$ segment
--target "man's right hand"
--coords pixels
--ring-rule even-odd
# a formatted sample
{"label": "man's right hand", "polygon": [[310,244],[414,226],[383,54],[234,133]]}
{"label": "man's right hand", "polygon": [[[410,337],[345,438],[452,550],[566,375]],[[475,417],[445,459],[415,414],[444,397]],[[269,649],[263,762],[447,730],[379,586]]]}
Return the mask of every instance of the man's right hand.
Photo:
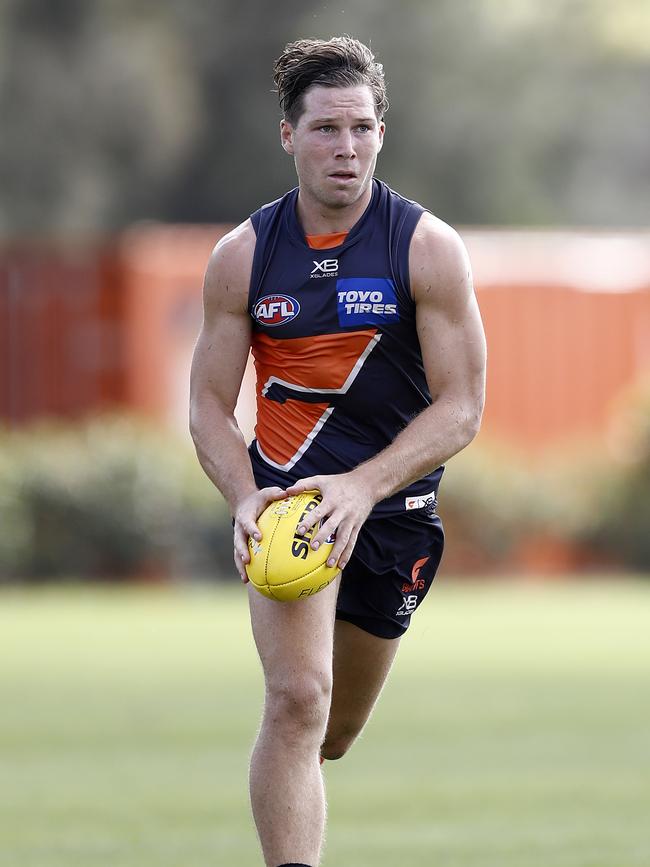
{"label": "man's right hand", "polygon": [[244,567],[251,561],[248,547],[248,539],[250,535],[259,542],[263,538],[256,522],[259,516],[271,502],[283,499],[288,495],[282,488],[273,486],[255,491],[243,499],[238,505],[234,514],[234,561],[242,581],[246,584],[249,580]]}

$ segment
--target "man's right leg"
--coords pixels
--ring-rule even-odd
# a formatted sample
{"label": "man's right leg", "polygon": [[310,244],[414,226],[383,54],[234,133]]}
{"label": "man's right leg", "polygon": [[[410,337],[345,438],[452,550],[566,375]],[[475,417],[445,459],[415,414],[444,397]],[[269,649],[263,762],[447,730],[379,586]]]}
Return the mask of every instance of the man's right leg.
{"label": "man's right leg", "polygon": [[275,602],[264,597],[249,586],[249,601],[253,633],[264,671],[266,690],[262,725],[251,757],[250,778],[251,804],[266,864],[273,867],[287,863],[302,863],[315,867],[319,863],[325,820],[325,795],[319,761],[319,748],[324,736],[331,698],[332,680],[332,655],[335,609],[339,583],[338,579],[314,597],[292,603]]}

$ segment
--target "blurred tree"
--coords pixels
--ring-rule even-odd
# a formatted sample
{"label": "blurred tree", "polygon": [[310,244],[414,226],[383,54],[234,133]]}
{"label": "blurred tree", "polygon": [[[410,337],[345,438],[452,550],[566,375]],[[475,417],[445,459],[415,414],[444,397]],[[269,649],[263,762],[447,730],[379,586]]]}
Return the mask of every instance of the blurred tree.
{"label": "blurred tree", "polygon": [[370,43],[385,66],[392,103],[388,116],[389,130],[378,173],[400,191],[417,198],[453,223],[646,225],[650,211],[650,177],[647,152],[650,129],[647,94],[650,90],[649,8],[646,0],[559,0],[551,5],[525,0],[408,0],[398,5],[385,0],[356,0],[353,9],[307,0],[182,2],[178,0],[90,0],[5,0],[0,6],[0,233],[96,233],[139,219],[226,221],[242,219],[260,203],[276,197],[295,182],[293,167],[278,145],[279,109],[272,91],[271,63],[288,40],[307,35],[326,37],[347,31]]}

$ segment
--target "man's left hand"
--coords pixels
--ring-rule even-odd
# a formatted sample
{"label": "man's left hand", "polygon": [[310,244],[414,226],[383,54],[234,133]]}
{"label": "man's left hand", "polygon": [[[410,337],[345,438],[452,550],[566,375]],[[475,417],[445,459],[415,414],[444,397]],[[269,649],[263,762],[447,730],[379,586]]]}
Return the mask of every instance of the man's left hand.
{"label": "man's left hand", "polygon": [[303,534],[324,519],[324,523],[311,541],[311,547],[315,550],[333,534],[337,536],[331,555],[326,562],[328,566],[337,566],[342,570],[348,562],[356,543],[359,532],[376,502],[365,485],[351,472],[342,474],[330,475],[318,475],[305,478],[286,488],[287,497],[312,490],[319,490],[323,498],[321,503],[307,515],[298,527],[298,532]]}

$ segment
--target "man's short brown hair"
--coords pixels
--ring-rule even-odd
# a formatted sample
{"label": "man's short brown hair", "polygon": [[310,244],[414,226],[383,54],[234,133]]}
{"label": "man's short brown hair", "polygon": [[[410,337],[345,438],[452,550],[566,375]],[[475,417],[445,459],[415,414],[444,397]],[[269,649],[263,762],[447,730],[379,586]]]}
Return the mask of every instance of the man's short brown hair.
{"label": "man's short brown hair", "polygon": [[372,91],[377,119],[382,120],[388,105],[382,64],[376,62],[370,49],[359,41],[349,36],[340,36],[328,40],[302,39],[288,44],[274,65],[274,79],[284,116],[292,125],[296,125],[304,109],[303,98],[305,92],[314,85],[329,87],[344,87],[367,85]]}

